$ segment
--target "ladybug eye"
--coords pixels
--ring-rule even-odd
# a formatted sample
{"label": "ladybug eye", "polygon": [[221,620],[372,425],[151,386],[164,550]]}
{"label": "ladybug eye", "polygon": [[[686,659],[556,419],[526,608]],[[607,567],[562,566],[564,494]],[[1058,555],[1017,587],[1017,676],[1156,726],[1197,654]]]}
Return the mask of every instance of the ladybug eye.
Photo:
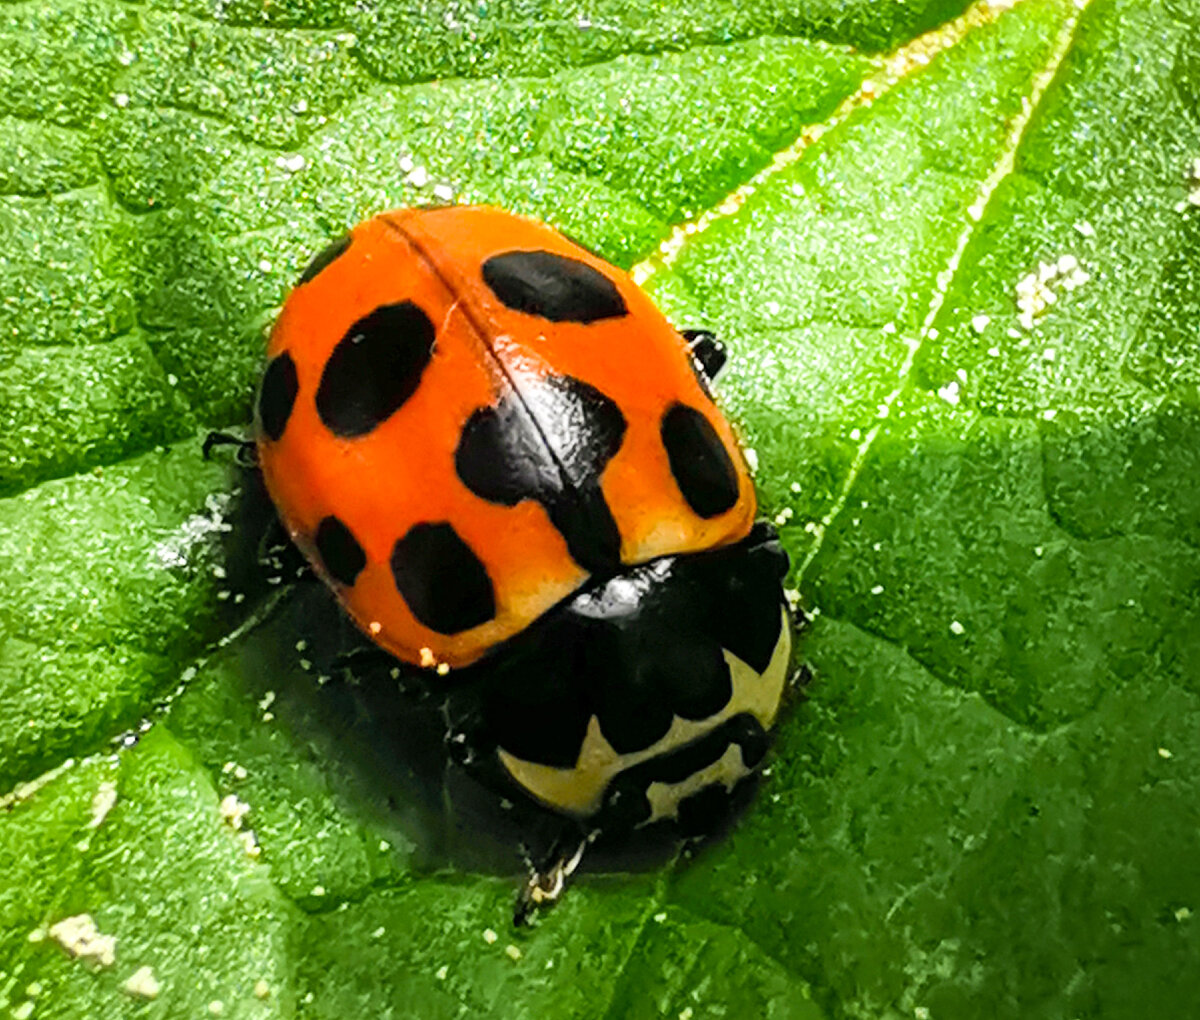
{"label": "ladybug eye", "polygon": [[484,282],[508,308],[557,322],[566,321],[588,324],[596,320],[627,315],[627,307],[615,284],[605,275],[586,263],[547,251],[512,251],[489,258],[483,265]]}

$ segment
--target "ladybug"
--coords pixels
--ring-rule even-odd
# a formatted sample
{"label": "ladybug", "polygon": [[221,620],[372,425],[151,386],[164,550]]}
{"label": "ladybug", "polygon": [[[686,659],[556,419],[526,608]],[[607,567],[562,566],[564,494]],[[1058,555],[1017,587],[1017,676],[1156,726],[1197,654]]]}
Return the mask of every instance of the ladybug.
{"label": "ladybug", "polygon": [[493,207],[398,209],[365,221],[317,255],[287,299],[272,332],[255,415],[256,463],[288,534],[363,633],[387,654],[423,670],[429,686],[444,690],[452,738],[491,788],[530,800],[574,827],[579,843],[533,874],[522,901],[552,901],[594,834],[670,822],[696,831],[762,762],[785,688],[792,629],[781,587],[789,562],[771,526],[756,522],[755,490],[733,431],[713,401],[708,384],[724,357],[711,333],[677,331],[626,274],[546,225]]}

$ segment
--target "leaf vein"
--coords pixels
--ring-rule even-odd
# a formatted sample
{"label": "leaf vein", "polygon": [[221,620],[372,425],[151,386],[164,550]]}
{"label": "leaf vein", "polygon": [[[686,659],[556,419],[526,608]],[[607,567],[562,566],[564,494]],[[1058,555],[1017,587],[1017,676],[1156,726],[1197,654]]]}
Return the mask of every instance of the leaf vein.
{"label": "leaf vein", "polygon": [[1016,155],[1034,114],[1070,51],[1079,23],[1081,13],[1092,0],[1082,0],[1082,4],[1064,25],[1047,63],[1035,78],[1031,94],[1020,116],[1014,119],[1008,143],[980,187],[975,200],[968,208],[968,220],[945,267],[940,273],[924,319],[916,337],[908,344],[909,352],[899,371],[896,385],[881,404],[878,419],[864,436],[834,504],[818,524],[813,542],[797,573],[797,584],[801,581],[821,549],[829,527],[845,507],[851,491],[892,408],[905,389],[917,358],[954,282],[963,256],[985,214],[987,206],[996,189],[1013,171]]}

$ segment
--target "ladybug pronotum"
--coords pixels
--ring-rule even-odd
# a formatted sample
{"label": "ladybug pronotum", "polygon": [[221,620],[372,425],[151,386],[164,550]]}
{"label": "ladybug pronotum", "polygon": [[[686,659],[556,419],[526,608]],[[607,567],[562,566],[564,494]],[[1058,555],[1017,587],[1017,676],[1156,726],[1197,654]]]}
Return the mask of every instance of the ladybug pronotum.
{"label": "ladybug pronotum", "polygon": [[[392,211],[367,220],[318,255],[290,294],[271,335],[255,422],[258,464],[286,530],[361,630],[390,655],[427,670],[429,684],[469,692],[452,719],[494,787],[522,794],[588,831],[629,829],[703,813],[759,766],[783,695],[792,635],[780,584],[789,562],[771,527],[755,519],[755,491],[733,432],[711,398],[707,380],[721,360],[712,335],[678,333],[628,276],[545,225],[488,206]],[[578,852],[530,883],[532,900],[554,898]]]}

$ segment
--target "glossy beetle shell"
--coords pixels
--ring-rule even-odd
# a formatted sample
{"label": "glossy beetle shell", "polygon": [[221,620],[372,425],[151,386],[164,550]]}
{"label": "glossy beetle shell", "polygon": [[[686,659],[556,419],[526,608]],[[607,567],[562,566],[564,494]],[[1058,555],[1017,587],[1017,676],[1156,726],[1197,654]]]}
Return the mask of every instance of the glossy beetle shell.
{"label": "glossy beetle shell", "polygon": [[596,579],[660,557],[736,543],[748,533],[757,509],[752,484],[731,429],[698,377],[684,340],[628,276],[546,226],[491,207],[393,211],[364,222],[320,256],[288,298],[271,336],[256,420],[259,460],[268,489],[288,530],[364,633],[401,660],[426,665],[469,665]]}

